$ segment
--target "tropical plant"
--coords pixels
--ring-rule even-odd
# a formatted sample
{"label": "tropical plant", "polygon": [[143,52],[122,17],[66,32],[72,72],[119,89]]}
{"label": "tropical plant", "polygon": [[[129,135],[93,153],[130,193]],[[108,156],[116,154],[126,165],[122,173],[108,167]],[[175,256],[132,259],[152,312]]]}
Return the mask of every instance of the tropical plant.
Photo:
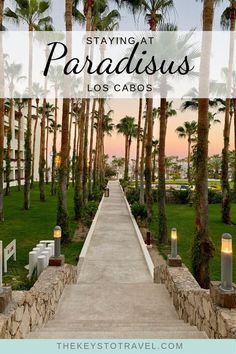
{"label": "tropical plant", "polygon": [[[69,220],[67,202],[67,192],[68,170],[69,148],[69,124],[70,102],[70,98],[63,98],[62,109],[62,131],[61,138],[60,165],[58,171],[58,198],[57,219],[57,223],[62,229],[62,238],[63,242],[68,241],[70,237],[69,226]],[[65,0],[65,13],[66,31],[71,32],[72,30],[72,14],[73,8],[71,0]],[[69,55],[71,54],[69,51]]]}
{"label": "tropical plant", "polygon": [[167,223],[165,203],[165,177],[166,173],[165,158],[165,152],[166,138],[167,126],[168,118],[176,115],[177,113],[173,106],[173,101],[168,102],[165,98],[161,98],[161,105],[159,111],[159,118],[160,124],[159,133],[158,168],[158,216],[159,220],[158,229],[158,238],[161,243],[167,243],[168,236],[167,235]]}
{"label": "tropical plant", "polygon": [[34,117],[32,114],[32,118],[36,119],[35,120],[34,128],[33,133],[33,145],[32,164],[31,183],[31,188],[33,188],[34,178],[35,157],[36,143],[36,136],[39,118],[39,103],[40,99],[43,95],[44,92],[42,87],[38,84],[40,83],[33,83],[32,89],[33,97],[35,98],[36,108],[36,113]]}
{"label": "tropical plant", "polygon": [[[4,129],[4,99],[0,97],[0,222],[4,222],[4,190],[3,186],[4,182]],[[2,38],[0,41],[0,81],[2,86],[4,87],[4,83],[3,52],[3,47]],[[0,31],[3,31],[3,21],[4,5],[4,1],[0,1]]]}
{"label": "tropical plant", "polygon": [[[208,114],[209,108],[209,99],[207,98],[200,98],[198,102],[198,125],[197,134],[196,157],[196,189],[195,196],[196,214],[195,218],[196,228],[192,249],[192,267],[194,276],[202,288],[208,288],[210,280],[209,271],[209,263],[212,256],[214,247],[208,235],[208,144],[209,122],[209,118]],[[204,0],[203,5],[203,31],[211,31],[213,26],[214,6],[214,0]],[[204,65],[201,61],[201,68],[204,80],[200,80],[200,88],[204,87],[205,79],[210,77],[206,64],[210,59],[210,54],[206,53],[204,57]],[[205,45],[208,40],[203,32],[203,45]]]}
{"label": "tropical plant", "polygon": [[125,165],[124,176],[124,180],[128,181],[129,169],[130,151],[132,140],[132,138],[137,136],[137,126],[135,123],[135,117],[126,116],[119,121],[121,122],[116,125],[117,133],[122,134],[125,136]]}
{"label": "tropical plant", "polygon": [[[21,189],[21,157],[22,159],[21,152],[21,148],[22,150],[21,144],[21,140],[23,129],[23,124],[22,119],[23,115],[22,111],[24,107],[25,107],[27,103],[27,99],[21,98],[18,98],[14,100],[15,102],[16,111],[15,115],[18,122],[18,128],[17,147],[17,172],[18,170],[17,179],[18,191],[22,190]],[[19,96],[20,97],[20,94],[16,94]]]}
{"label": "tropical plant", "polygon": [[[33,62],[32,41],[32,37],[30,33],[41,28],[39,27],[46,23],[51,23],[51,16],[45,16],[45,12],[47,12],[50,7],[50,0],[14,0],[15,6],[14,11],[8,7],[5,9],[4,16],[18,24],[22,21],[27,24],[29,33],[29,53],[28,76],[28,84],[29,94],[32,90],[32,68]],[[32,118],[32,98],[29,96],[28,101],[27,128],[25,136],[25,177],[24,200],[24,209],[27,210],[30,208],[30,193],[31,173],[32,171],[31,166],[32,150],[31,152]]]}
{"label": "tropical plant", "polygon": [[176,132],[177,133],[179,138],[183,138],[187,139],[188,145],[188,153],[187,158],[188,164],[188,168],[187,172],[188,180],[189,185],[191,185],[191,174],[190,170],[191,158],[191,146],[192,142],[196,140],[197,122],[195,121],[189,122],[187,121],[183,123],[183,126],[181,126],[177,127]]}

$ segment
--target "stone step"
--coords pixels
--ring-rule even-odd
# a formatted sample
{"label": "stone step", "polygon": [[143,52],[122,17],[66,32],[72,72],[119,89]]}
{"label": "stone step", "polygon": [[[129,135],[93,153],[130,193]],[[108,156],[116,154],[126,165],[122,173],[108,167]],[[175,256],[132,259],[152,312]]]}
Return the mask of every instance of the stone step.
{"label": "stone step", "polygon": [[102,331],[102,332],[97,331],[93,332],[88,331],[84,332],[70,331],[60,331],[57,330],[53,331],[44,331],[34,332],[30,334],[28,338],[35,339],[53,339],[57,338],[84,339],[92,338],[93,339],[100,339],[104,338],[105,339],[111,338],[116,339],[128,338],[130,339],[134,338],[143,339],[179,339],[177,338],[186,339],[207,339],[206,333],[195,330],[191,331],[182,330],[182,331],[173,330],[171,331],[161,331],[163,330],[157,331],[132,331],[130,330],[126,332],[118,331],[114,332],[110,331],[111,332],[106,332]]}
{"label": "stone step", "polygon": [[[177,320],[166,320],[160,319],[162,320],[148,321],[129,321],[97,320],[79,320],[75,319],[69,322],[68,325],[79,325],[83,327],[90,326],[98,327],[101,326],[110,326],[108,327],[117,326],[125,326],[129,327],[136,326],[176,326],[182,325],[185,326],[189,326],[189,324],[179,319]],[[47,325],[52,324],[64,325],[65,321],[61,319],[54,319],[47,323],[49,324]]]}
{"label": "stone step", "polygon": [[102,321],[88,321],[76,322],[76,321],[68,323],[65,326],[65,321],[52,320],[43,328],[46,330],[56,329],[56,328],[68,330],[89,331],[93,331],[97,330],[99,331],[104,330],[102,331],[120,330],[120,329],[124,331],[129,330],[151,330],[156,329],[154,330],[164,329],[166,330],[175,328],[183,330],[184,329],[193,328],[188,324],[181,321],[172,321],[174,322],[169,321],[155,322],[157,323],[151,322],[135,323],[129,322],[131,323],[110,322]]}

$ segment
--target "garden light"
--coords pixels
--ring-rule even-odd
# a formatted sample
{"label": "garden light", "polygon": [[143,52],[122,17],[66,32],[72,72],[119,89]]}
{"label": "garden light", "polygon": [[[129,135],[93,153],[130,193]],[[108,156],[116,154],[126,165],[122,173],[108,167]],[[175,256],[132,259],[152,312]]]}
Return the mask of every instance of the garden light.
{"label": "garden light", "polygon": [[230,234],[226,233],[222,235],[221,250],[221,283],[220,288],[225,291],[231,291],[232,289],[232,237]]}

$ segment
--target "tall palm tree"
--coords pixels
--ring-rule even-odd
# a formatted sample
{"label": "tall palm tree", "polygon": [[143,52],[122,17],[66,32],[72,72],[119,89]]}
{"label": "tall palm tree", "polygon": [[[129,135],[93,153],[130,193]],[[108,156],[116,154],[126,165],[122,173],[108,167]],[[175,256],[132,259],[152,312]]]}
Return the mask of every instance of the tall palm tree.
{"label": "tall palm tree", "polygon": [[[143,117],[145,119],[143,131],[142,136],[142,146],[141,150],[140,167],[140,191],[139,200],[141,204],[144,204],[145,200],[144,195],[144,171],[145,153],[146,140],[147,128],[147,123],[146,110]],[[146,101],[147,103],[147,100]]]}
{"label": "tall palm tree", "polygon": [[137,136],[137,126],[135,123],[135,117],[126,116],[120,120],[120,121],[121,122],[116,125],[117,132],[124,135],[125,137],[125,161],[124,180],[127,181],[128,179],[129,169],[130,151],[132,140],[132,138]]}
{"label": "tall palm tree", "polygon": [[[47,12],[50,7],[50,0],[15,0],[15,6],[14,10],[10,9],[9,7],[5,9],[4,15],[18,24],[22,21],[27,24],[29,33],[33,32],[34,30],[38,30],[43,23],[51,22],[51,18],[49,16],[45,16],[45,12]],[[32,155],[31,146],[32,124],[32,98],[28,98],[27,128],[25,138],[25,177],[24,200],[24,209],[27,210],[30,208],[30,197],[31,167],[31,161]],[[29,38],[29,54],[28,77],[28,83],[29,93],[31,93],[32,87],[32,67],[33,63],[32,40],[32,35]]]}
{"label": "tall palm tree", "polygon": [[54,130],[53,135],[52,156],[52,163],[51,184],[51,195],[56,195],[56,186],[55,179],[56,175],[55,170],[55,160],[57,152],[56,144],[57,140],[57,132],[58,122],[57,124],[58,118],[58,92],[61,85],[61,81],[60,79],[62,70],[63,70],[62,66],[54,66],[50,68],[50,81],[52,82],[52,86],[54,87],[55,96],[54,107],[55,105],[54,116]]}
{"label": "tall palm tree", "polygon": [[88,178],[88,188],[89,196],[91,196],[92,192],[92,181],[93,175],[92,171],[93,161],[93,152],[94,134],[94,125],[96,106],[97,101],[95,98],[93,101],[91,116],[91,122],[90,135],[89,154],[89,159]]}
{"label": "tall palm tree", "polygon": [[139,98],[139,110],[138,117],[137,134],[137,139],[136,156],[135,174],[135,185],[136,191],[138,188],[139,170],[140,156],[140,150],[141,132],[141,122],[143,110],[143,99],[141,98]]}
{"label": "tall palm tree", "polygon": [[183,123],[183,126],[181,126],[177,127],[176,132],[177,133],[179,138],[183,138],[186,139],[187,137],[188,147],[188,156],[187,154],[188,167],[187,171],[188,181],[189,185],[191,185],[191,173],[190,169],[191,157],[191,145],[195,137],[197,129],[197,122],[195,121],[189,122],[187,121]]}
{"label": "tall palm tree", "polygon": [[[70,236],[69,229],[69,221],[67,203],[67,192],[68,170],[69,148],[69,124],[70,102],[70,98],[63,98],[62,115],[62,123],[61,146],[61,162],[59,170],[59,178],[58,201],[57,220],[57,224],[61,226],[62,232],[63,241],[68,241]],[[72,32],[72,17],[73,7],[72,0],[65,0],[65,10],[66,32]],[[71,54],[71,46],[69,45],[68,53],[70,58]]]}
{"label": "tall palm tree", "polygon": [[[23,115],[22,111],[24,107],[25,107],[27,103],[27,99],[22,98],[19,98],[15,99],[16,112],[16,116],[18,121],[18,128],[17,147],[17,152],[18,150],[17,159],[17,167],[18,173],[17,177],[18,191],[22,190],[21,189],[21,157],[22,159],[21,152],[21,140],[23,129],[23,124],[22,119]],[[17,95],[20,96],[20,95],[21,94]]]}
{"label": "tall palm tree", "polygon": [[156,174],[155,176],[156,170],[156,160],[158,152],[158,142],[159,144],[158,140],[153,140],[153,162],[152,177],[152,182],[155,182],[156,178]]}
{"label": "tall palm tree", "polygon": [[[4,169],[3,165],[4,159],[4,111],[5,113],[4,106],[4,99],[0,97],[0,222],[4,221],[4,201],[3,203],[4,193],[3,185],[4,181]],[[3,88],[4,86],[4,80],[3,59],[3,54],[2,49],[3,51],[2,42],[2,37],[1,35],[0,42],[0,82]],[[3,22],[4,4],[4,0],[0,0],[0,31],[4,30],[3,29]]]}
{"label": "tall palm tree", "polygon": [[[137,0],[133,1],[129,0],[127,1],[120,1],[133,9],[134,12],[141,11],[145,13],[147,22],[148,22],[150,31],[156,31],[158,24],[163,23],[166,16],[170,10],[174,9],[174,4],[173,0]],[[153,99],[148,97],[147,102],[147,124],[146,147],[145,175],[146,187],[146,198],[148,218],[151,219],[152,209],[152,149],[153,127]],[[161,111],[164,113],[164,110]]]}
{"label": "tall palm tree", "polygon": [[[196,228],[192,250],[192,266],[194,275],[201,287],[208,288],[210,279],[209,274],[209,262],[212,256],[213,250],[213,246],[208,234],[208,144],[209,122],[208,109],[209,111],[209,100],[207,97],[199,99],[198,104],[198,124],[197,135],[196,158],[196,191],[195,195],[196,213],[195,220]],[[212,31],[213,26],[214,8],[214,0],[204,0],[203,5],[203,31],[208,31]],[[201,66],[200,68],[204,78],[204,80],[200,80],[200,88],[205,88],[205,79],[209,77],[209,67],[205,64],[210,62],[210,56],[207,51],[206,54],[201,62]],[[210,38],[206,38],[203,32],[203,48],[210,43],[206,41]]]}
{"label": "tall palm tree", "polygon": [[[230,117],[231,113],[232,101],[230,97],[227,97],[225,104],[225,113],[224,136],[224,146],[222,152],[222,213],[221,217],[223,223],[230,224],[231,222],[230,210],[231,206],[230,199],[230,194],[229,175],[228,177],[229,169],[229,151],[230,129]],[[233,59],[235,35],[234,35],[236,23],[236,0],[229,0],[230,6],[226,8],[222,15],[221,20],[222,27],[230,30],[232,34],[230,40],[230,45],[229,62],[228,73],[230,76],[227,85],[231,94],[231,88],[233,68]]]}
{"label": "tall palm tree", "polygon": [[165,162],[165,152],[166,138],[167,126],[168,118],[173,116],[177,114],[176,110],[172,106],[174,101],[167,102],[166,98],[161,98],[161,103],[159,111],[159,120],[160,124],[159,133],[158,168],[158,217],[159,221],[158,226],[158,238],[161,243],[167,243],[168,238],[167,231],[167,223],[166,210],[165,203],[166,205],[165,196],[165,177],[166,173]]}
{"label": "tall palm tree", "polygon": [[36,136],[39,118],[39,103],[40,99],[43,95],[44,92],[42,87],[37,83],[34,83],[32,87],[32,91],[33,95],[35,98],[36,107],[35,122],[33,132],[33,145],[32,164],[31,183],[31,188],[33,187],[34,179],[34,175],[35,159],[36,141]]}

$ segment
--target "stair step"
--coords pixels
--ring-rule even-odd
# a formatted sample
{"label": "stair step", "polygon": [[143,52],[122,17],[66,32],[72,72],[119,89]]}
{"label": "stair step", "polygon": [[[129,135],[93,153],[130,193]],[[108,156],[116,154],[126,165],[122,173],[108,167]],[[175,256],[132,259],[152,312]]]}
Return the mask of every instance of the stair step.
{"label": "stair step", "polygon": [[195,330],[191,331],[182,330],[182,331],[157,331],[159,332],[151,331],[133,331],[129,330],[128,332],[108,332],[100,331],[92,332],[62,331],[55,331],[57,330],[51,332],[47,331],[34,332],[30,334],[29,338],[36,339],[64,338],[77,339],[82,338],[86,339],[91,338],[93,339],[102,338],[106,339],[111,338],[115,339],[116,338],[122,339],[123,338],[131,338],[129,339],[135,338],[142,339],[146,338],[151,339],[174,339],[178,338],[187,339],[207,339],[206,333]]}
{"label": "stair step", "polygon": [[67,330],[85,330],[89,331],[100,330],[108,330],[108,331],[116,329],[117,330],[121,329],[124,330],[147,330],[160,329],[165,328],[166,330],[175,328],[179,329],[190,328],[192,327],[188,324],[180,321],[172,323],[169,321],[158,323],[123,323],[115,322],[111,323],[87,322],[89,323],[71,322],[66,324],[62,321],[52,321],[47,324],[44,328],[48,330],[59,328]]}

